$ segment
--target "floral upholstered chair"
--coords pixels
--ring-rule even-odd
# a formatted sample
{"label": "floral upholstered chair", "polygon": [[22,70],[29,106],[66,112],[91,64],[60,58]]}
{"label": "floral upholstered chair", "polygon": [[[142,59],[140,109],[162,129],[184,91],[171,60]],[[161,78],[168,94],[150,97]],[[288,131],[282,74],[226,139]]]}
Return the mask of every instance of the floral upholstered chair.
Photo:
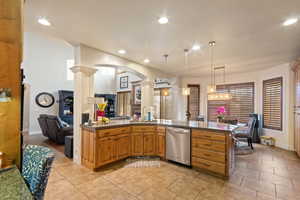
{"label": "floral upholstered chair", "polygon": [[50,173],[51,166],[53,162],[54,158],[54,153],[48,148],[40,146],[34,145],[27,145],[25,148],[23,155],[22,174],[23,177],[31,192],[35,199],[39,200],[43,199],[48,180],[48,177]]}

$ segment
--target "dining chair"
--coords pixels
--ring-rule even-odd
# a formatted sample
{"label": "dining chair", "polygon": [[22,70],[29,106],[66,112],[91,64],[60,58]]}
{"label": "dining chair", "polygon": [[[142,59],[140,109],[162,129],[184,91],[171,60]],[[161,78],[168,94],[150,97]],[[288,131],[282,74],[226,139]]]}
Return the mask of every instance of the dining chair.
{"label": "dining chair", "polygon": [[47,185],[48,179],[53,161],[54,159],[54,155],[53,151],[46,147],[34,145],[27,145],[23,153],[22,175],[33,196],[36,200],[42,200],[44,197],[45,190]]}
{"label": "dining chair", "polygon": [[246,127],[240,127],[234,130],[233,133],[234,137],[239,141],[245,139],[247,140],[249,146],[250,146],[252,150],[253,148],[252,140],[255,126],[256,120],[256,118],[254,117],[250,117]]}

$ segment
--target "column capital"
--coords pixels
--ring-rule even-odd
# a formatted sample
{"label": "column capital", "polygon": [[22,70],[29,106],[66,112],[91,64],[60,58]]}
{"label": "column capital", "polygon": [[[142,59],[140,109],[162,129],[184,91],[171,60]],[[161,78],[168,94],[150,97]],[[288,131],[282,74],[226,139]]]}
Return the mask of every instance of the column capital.
{"label": "column capital", "polygon": [[81,72],[89,76],[94,75],[92,74],[96,73],[96,71],[99,71],[97,69],[93,67],[81,66],[73,66],[71,69],[72,72],[75,73]]}
{"label": "column capital", "polygon": [[141,83],[141,85],[142,87],[147,86],[154,87],[154,81],[152,80],[143,80]]}

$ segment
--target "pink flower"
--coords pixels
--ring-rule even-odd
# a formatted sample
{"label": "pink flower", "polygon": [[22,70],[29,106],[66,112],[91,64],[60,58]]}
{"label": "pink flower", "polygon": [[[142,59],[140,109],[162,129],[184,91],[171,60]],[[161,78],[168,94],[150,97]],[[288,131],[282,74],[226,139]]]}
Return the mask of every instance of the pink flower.
{"label": "pink flower", "polygon": [[226,111],[226,110],[224,106],[221,106],[217,108],[217,113],[218,115],[222,115],[227,112]]}

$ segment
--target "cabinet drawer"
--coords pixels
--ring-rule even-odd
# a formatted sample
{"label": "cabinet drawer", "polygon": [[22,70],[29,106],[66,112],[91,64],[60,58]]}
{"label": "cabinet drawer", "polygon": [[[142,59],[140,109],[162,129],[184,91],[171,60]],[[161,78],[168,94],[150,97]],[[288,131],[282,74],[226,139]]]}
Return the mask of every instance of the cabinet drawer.
{"label": "cabinet drawer", "polygon": [[121,134],[125,134],[130,132],[130,127],[122,127],[118,128],[108,129],[98,130],[97,133],[98,137],[105,137]]}
{"label": "cabinet drawer", "polygon": [[158,126],[157,128],[157,132],[160,133],[165,134],[166,130],[166,128],[162,126]]}
{"label": "cabinet drawer", "polygon": [[221,134],[216,133],[216,132],[201,130],[192,130],[192,137],[195,138],[199,138],[211,140],[223,142],[225,142],[225,135],[221,133]]}
{"label": "cabinet drawer", "polygon": [[206,160],[199,158],[193,156],[192,159],[192,166],[208,170],[222,175],[226,175],[225,170],[225,165],[223,164],[218,163],[211,161]]}
{"label": "cabinet drawer", "polygon": [[155,126],[133,126],[132,129],[133,132],[154,132],[156,128]]}
{"label": "cabinet drawer", "polygon": [[225,163],[225,154],[223,153],[211,151],[198,148],[192,148],[192,156],[205,159],[206,160],[214,161],[216,162]]}
{"label": "cabinet drawer", "polygon": [[211,140],[203,139],[194,137],[193,139],[192,137],[192,147],[195,148],[200,148],[212,150],[220,152],[225,152],[225,143],[213,141]]}

